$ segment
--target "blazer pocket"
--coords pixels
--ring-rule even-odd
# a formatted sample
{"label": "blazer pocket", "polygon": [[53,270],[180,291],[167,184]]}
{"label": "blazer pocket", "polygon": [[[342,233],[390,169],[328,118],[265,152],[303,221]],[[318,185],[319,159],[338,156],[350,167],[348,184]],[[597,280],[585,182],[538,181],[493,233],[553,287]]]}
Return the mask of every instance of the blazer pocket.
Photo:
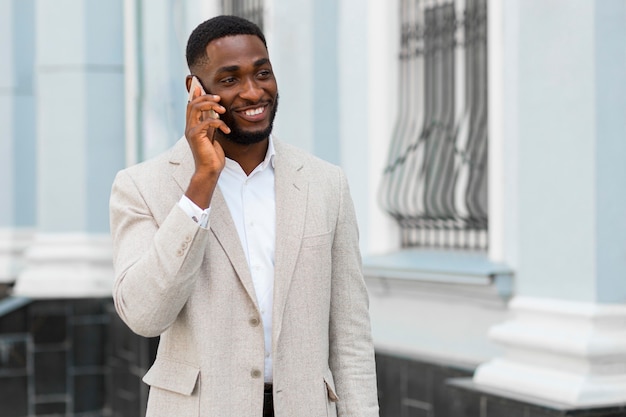
{"label": "blazer pocket", "polygon": [[307,236],[302,237],[302,247],[313,247],[327,245],[331,243],[332,235],[332,231],[331,231],[320,234]]}
{"label": "blazer pocket", "polygon": [[143,382],[151,386],[174,392],[183,395],[190,396],[193,392],[196,386],[199,374],[199,368],[189,364],[175,361],[164,358],[157,357],[153,365],[143,378]]}
{"label": "blazer pocket", "polygon": [[153,417],[167,417],[176,416],[195,417],[199,416],[199,368],[187,363],[157,357],[156,361],[144,377],[143,381],[150,386],[146,412],[146,416]]}

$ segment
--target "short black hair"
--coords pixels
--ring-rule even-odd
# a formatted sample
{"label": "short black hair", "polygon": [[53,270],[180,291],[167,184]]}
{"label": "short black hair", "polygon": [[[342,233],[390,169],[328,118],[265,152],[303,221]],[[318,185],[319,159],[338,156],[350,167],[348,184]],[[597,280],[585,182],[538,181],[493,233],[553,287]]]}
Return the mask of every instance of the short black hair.
{"label": "short black hair", "polygon": [[266,48],[267,48],[266,40],[262,31],[255,23],[240,17],[231,15],[221,15],[210,19],[197,26],[192,32],[188,40],[186,51],[186,58],[189,69],[207,59],[206,52],[206,46],[213,40],[228,36],[241,35],[254,35],[260,38]]}

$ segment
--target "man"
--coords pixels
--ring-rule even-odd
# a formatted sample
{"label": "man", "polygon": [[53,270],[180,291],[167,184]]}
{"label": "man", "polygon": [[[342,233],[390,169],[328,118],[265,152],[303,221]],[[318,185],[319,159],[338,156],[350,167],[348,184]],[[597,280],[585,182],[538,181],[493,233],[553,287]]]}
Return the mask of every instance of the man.
{"label": "man", "polygon": [[[186,54],[191,75],[186,80],[191,99],[187,107],[185,136],[161,156],[117,173],[111,196],[111,219],[116,277],[113,296],[118,313],[133,331],[146,337],[161,336],[156,361],[143,379],[150,387],[147,416],[194,416],[239,417],[273,415],[281,417],[378,416],[374,355],[370,332],[367,294],[361,271],[356,220],[345,177],[340,169],[277,140],[270,135],[278,103],[278,91],[264,37],[256,25],[234,16],[219,16],[200,24],[190,36]],[[201,87],[191,88],[194,75],[208,93],[203,96]]]}

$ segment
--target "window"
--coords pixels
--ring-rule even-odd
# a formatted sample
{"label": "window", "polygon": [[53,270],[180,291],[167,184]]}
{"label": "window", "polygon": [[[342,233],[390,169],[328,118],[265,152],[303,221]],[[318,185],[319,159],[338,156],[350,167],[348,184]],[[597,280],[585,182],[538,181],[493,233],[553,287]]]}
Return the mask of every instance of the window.
{"label": "window", "polygon": [[235,15],[249,20],[255,23],[263,30],[263,0],[222,0],[222,9],[224,14],[231,15]]}
{"label": "window", "polygon": [[400,38],[400,68],[399,113],[390,147],[387,164],[379,193],[379,200],[384,210],[396,220],[401,228],[403,247],[415,247],[486,250],[488,246],[487,177],[487,0],[444,1],[400,0],[401,33]]}

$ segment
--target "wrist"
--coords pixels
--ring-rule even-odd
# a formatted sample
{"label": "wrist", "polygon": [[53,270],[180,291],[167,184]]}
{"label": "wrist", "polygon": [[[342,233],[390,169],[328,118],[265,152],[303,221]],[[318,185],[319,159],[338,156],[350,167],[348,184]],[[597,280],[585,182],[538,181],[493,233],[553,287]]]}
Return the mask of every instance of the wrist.
{"label": "wrist", "polygon": [[192,177],[185,193],[185,195],[199,207],[204,210],[209,207],[215,187],[216,188],[218,176],[216,175],[208,175],[196,172]]}

